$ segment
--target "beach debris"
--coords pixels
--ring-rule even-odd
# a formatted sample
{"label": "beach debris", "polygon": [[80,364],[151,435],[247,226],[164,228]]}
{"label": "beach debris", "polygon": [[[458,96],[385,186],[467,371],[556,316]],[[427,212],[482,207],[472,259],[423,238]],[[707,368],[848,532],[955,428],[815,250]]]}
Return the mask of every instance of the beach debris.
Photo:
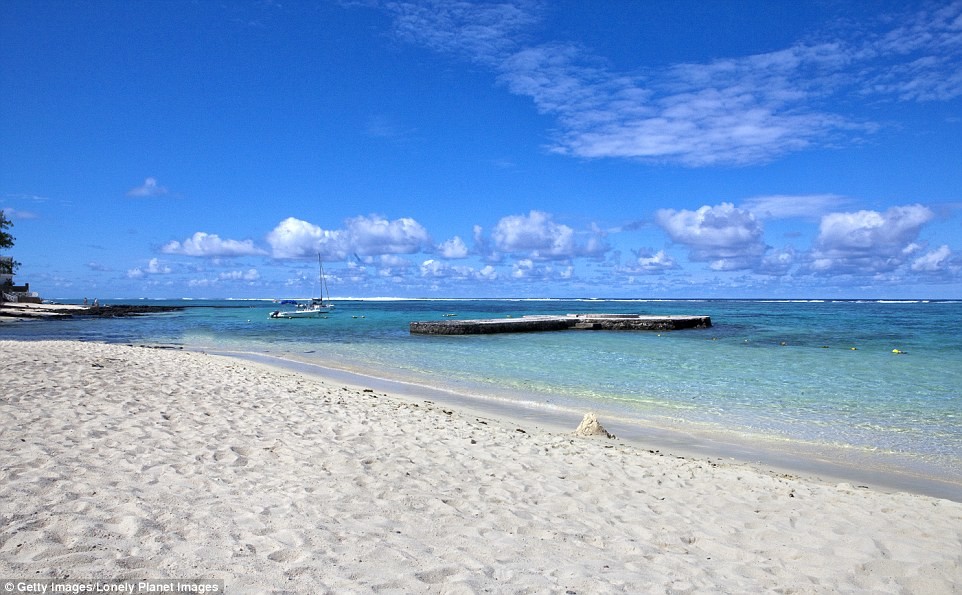
{"label": "beach debris", "polygon": [[616,438],[615,436],[606,430],[599,422],[596,413],[590,412],[586,414],[576,430],[576,434],[580,436],[589,436],[602,435],[610,439]]}

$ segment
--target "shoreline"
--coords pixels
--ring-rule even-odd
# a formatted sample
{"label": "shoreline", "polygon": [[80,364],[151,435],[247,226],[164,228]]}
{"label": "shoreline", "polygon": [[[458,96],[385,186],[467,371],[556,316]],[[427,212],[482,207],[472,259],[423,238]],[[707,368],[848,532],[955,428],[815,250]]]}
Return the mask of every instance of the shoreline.
{"label": "shoreline", "polygon": [[127,579],[192,577],[223,581],[230,593],[277,591],[519,592],[863,592],[952,593],[962,581],[962,503],[904,492],[892,493],[774,473],[751,465],[651,452],[620,441],[538,429],[427,400],[417,391],[414,398],[233,357],[186,350],[75,341],[0,341],[0,413],[7,422],[0,428],[0,573],[9,577]]}
{"label": "shoreline", "polygon": [[[905,492],[962,502],[962,483],[926,473],[917,466],[880,466],[877,454],[855,453],[848,449],[788,441],[780,443],[750,439],[737,440],[717,432],[712,434],[694,429],[690,432],[644,424],[642,420],[629,419],[609,414],[600,409],[577,409],[553,405],[549,407],[490,395],[468,394],[415,381],[378,377],[366,371],[345,369],[297,358],[295,354],[262,353],[198,348],[202,352],[225,356],[310,375],[324,380],[350,384],[359,388],[368,387],[405,398],[443,403],[480,415],[487,415],[509,423],[527,424],[552,432],[572,432],[588,411],[598,412],[603,425],[622,442],[637,448],[682,457],[721,461],[731,464],[742,464],[773,473],[798,475],[828,484],[848,482],[866,488],[892,492]],[[838,457],[844,454],[849,459],[841,462]]]}
{"label": "shoreline", "polygon": [[101,318],[108,318],[138,316],[184,310],[184,306],[132,305],[89,305],[37,303],[0,302],[0,323],[45,320],[60,320],[69,319],[75,316]]}

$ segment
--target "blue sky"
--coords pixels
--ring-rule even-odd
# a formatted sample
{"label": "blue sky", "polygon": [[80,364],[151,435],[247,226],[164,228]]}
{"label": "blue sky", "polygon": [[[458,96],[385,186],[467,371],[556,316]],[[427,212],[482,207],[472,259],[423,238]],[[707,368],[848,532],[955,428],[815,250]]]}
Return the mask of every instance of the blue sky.
{"label": "blue sky", "polygon": [[962,2],[683,0],[580,2],[189,2],[4,0],[0,9],[0,207],[13,222],[18,278],[46,297],[277,297],[310,295],[316,282],[316,254],[322,254],[332,294],[343,297],[885,297],[960,298],[962,283]]}

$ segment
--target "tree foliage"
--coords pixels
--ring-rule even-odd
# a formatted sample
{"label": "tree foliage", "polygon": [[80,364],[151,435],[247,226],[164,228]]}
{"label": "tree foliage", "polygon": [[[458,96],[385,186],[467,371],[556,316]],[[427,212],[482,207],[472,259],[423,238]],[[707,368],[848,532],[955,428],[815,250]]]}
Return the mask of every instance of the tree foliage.
{"label": "tree foliage", "polygon": [[[0,208],[0,250],[4,249],[8,249],[13,246],[15,239],[7,230],[12,226],[12,222],[6,217],[6,213]],[[14,273],[20,263],[8,258],[6,259],[0,259],[0,273],[7,274]]]}
{"label": "tree foliage", "polygon": [[0,208],[0,249],[8,249],[13,246],[15,239],[10,233],[6,231],[8,228],[12,227],[12,222],[6,217],[6,213]]}

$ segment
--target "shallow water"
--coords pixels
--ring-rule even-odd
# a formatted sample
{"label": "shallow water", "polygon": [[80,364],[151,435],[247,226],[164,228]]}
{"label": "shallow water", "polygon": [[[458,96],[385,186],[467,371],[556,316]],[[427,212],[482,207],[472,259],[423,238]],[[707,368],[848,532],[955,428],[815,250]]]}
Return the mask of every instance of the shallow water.
{"label": "shallow water", "polygon": [[[521,400],[536,409],[594,410],[624,422],[741,440],[832,449],[858,457],[873,456],[962,483],[962,338],[955,327],[962,318],[962,303],[939,301],[567,300],[376,300],[337,302],[335,313],[322,320],[269,320],[268,313],[276,307],[268,301],[174,302],[191,306],[182,312],[138,318],[2,324],[0,336],[8,338],[69,338],[118,342],[173,343],[195,348],[270,353],[385,378],[433,385],[482,398]],[[710,329],[667,332],[574,331],[474,336],[410,336],[407,323],[413,320],[492,318],[544,313],[563,314],[572,312],[607,312],[711,315],[714,326]]]}

